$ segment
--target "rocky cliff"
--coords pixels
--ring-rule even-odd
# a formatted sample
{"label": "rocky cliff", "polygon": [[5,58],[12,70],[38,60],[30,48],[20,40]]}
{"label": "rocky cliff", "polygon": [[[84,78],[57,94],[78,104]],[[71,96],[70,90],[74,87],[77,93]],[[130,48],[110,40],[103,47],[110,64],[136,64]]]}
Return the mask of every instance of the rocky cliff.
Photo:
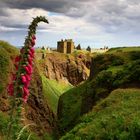
{"label": "rocky cliff", "polygon": [[75,56],[71,54],[70,55],[66,54],[64,54],[55,52],[53,53],[47,53],[45,58],[41,60],[40,61],[40,67],[43,68],[42,70],[46,76],[46,77],[50,79],[54,79],[58,81],[64,80],[63,81],[71,83],[73,85],[77,85],[81,82],[87,80],[87,79],[89,75],[90,59],[85,55],[86,56],[82,55]]}

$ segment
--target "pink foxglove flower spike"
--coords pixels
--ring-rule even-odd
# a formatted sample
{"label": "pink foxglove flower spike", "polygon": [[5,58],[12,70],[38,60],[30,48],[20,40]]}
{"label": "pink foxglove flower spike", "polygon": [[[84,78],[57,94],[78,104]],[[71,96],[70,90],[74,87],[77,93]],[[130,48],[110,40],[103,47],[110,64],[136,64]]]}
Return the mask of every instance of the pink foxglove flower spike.
{"label": "pink foxglove flower spike", "polygon": [[[25,40],[24,47],[20,49],[20,55],[15,58],[15,60],[14,64],[17,70],[16,75],[14,79],[14,83],[13,80],[8,86],[7,90],[10,96],[14,96],[17,97],[17,93],[15,93],[13,92],[19,91],[20,88],[22,88],[20,97],[22,97],[24,102],[26,103],[28,99],[29,93],[29,86],[31,79],[31,75],[33,71],[33,60],[35,56],[35,51],[34,47],[36,38],[35,33],[36,35],[36,28],[38,23],[42,21],[43,22],[48,23],[47,19],[44,17],[41,16],[39,17],[34,18],[30,26],[29,27],[28,35],[26,39]],[[18,96],[19,98],[19,93]]]}

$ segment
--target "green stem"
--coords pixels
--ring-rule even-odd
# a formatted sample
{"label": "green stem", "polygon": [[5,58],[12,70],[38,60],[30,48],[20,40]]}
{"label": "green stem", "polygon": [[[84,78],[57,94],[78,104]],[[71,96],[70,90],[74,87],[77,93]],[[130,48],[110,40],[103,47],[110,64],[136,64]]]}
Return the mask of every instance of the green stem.
{"label": "green stem", "polygon": [[8,127],[7,140],[12,140],[10,139],[11,137],[11,133],[13,122],[13,118],[16,105],[15,101],[15,97],[14,95],[12,102],[12,108],[10,114],[10,118]]}

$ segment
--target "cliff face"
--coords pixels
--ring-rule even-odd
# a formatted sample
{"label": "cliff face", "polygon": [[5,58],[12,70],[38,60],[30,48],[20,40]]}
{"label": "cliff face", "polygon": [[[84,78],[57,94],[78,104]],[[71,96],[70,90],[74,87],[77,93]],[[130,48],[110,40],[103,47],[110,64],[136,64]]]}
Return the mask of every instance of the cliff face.
{"label": "cliff face", "polygon": [[64,54],[58,53],[54,53],[50,54],[48,53],[45,58],[43,62],[41,64],[43,68],[43,71],[47,78],[52,79],[54,79],[58,81],[63,80],[63,81],[71,83],[72,85],[76,85],[83,81],[87,80],[87,79],[89,75],[90,60],[87,60],[86,56],[81,57],[83,58],[77,57],[75,57],[71,55]]}
{"label": "cliff face", "polygon": [[30,87],[30,96],[28,102],[27,107],[25,107],[25,121],[26,119],[25,123],[33,123],[37,126],[34,126],[32,129],[40,135],[42,135],[47,132],[49,134],[51,134],[55,131],[53,130],[57,130],[56,125],[56,119],[52,111],[49,107],[47,102],[44,97],[43,92],[43,90],[42,81],[38,71],[36,67],[34,68],[34,72],[32,76],[32,79]]}

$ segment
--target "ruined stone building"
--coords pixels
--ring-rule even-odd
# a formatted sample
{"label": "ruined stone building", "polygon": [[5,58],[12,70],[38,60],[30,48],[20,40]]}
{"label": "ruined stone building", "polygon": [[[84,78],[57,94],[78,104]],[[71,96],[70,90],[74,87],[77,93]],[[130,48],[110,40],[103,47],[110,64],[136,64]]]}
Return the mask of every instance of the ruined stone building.
{"label": "ruined stone building", "polygon": [[59,41],[57,43],[57,51],[63,53],[72,53],[74,50],[74,41],[73,43],[72,39],[67,39]]}

